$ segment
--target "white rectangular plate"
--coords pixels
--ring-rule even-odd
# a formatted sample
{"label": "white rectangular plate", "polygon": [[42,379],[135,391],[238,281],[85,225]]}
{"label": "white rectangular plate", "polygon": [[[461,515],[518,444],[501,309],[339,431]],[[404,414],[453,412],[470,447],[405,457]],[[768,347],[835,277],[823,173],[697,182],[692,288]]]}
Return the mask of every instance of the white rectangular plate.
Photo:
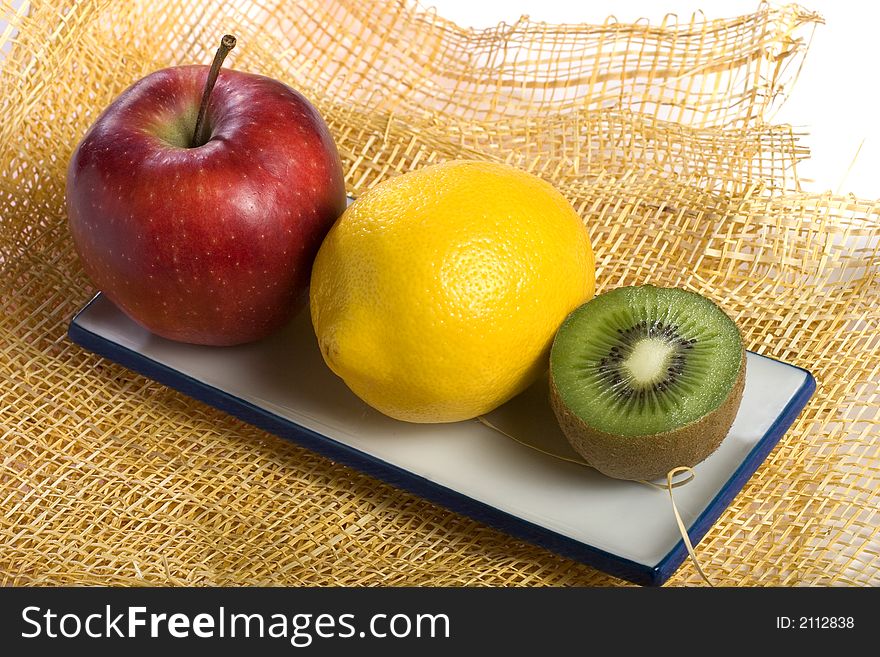
{"label": "white rectangular plate", "polygon": [[[475,421],[436,425],[417,425],[391,420],[361,402],[324,364],[306,311],[301,313],[288,327],[268,339],[243,346],[219,348],[188,345],[158,338],[131,321],[100,293],[70,322],[69,337],[86,348],[244,420],[437,503],[579,561],[640,584],[662,584],[683,561],[687,553],[675,523],[667,494],[640,483],[612,480],[584,466],[555,459],[501,435]],[[744,396],[737,418],[719,450],[695,468],[695,480],[675,490],[676,501],[692,541],[698,543],[797,416],[815,389],[815,379],[805,370],[749,352]],[[556,453],[568,449],[548,405],[545,383],[540,383],[488,416],[489,421],[505,431]]]}

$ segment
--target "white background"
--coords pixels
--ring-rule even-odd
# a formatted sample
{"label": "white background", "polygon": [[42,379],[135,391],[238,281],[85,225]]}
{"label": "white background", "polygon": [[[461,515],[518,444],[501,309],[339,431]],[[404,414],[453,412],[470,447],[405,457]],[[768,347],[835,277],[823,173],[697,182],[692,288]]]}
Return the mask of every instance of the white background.
{"label": "white background", "polygon": [[[863,0],[801,0],[804,6],[823,15],[827,24],[818,27],[803,69],[790,97],[772,118],[775,123],[787,123],[809,133],[801,142],[812,150],[812,158],[801,164],[800,177],[805,190],[851,192],[871,199],[880,198],[880,122],[877,66],[880,56],[880,4]],[[601,22],[612,13],[621,21],[631,22],[643,17],[657,23],[666,12],[686,18],[699,9],[710,19],[752,12],[759,6],[757,0],[617,0],[606,2],[578,0],[420,0],[424,6],[436,6],[439,14],[462,25],[477,27],[491,27],[502,21],[513,23],[522,15],[529,15],[533,20],[554,23]],[[0,35],[6,26],[0,18]],[[21,5],[22,0],[13,0],[13,6]]]}

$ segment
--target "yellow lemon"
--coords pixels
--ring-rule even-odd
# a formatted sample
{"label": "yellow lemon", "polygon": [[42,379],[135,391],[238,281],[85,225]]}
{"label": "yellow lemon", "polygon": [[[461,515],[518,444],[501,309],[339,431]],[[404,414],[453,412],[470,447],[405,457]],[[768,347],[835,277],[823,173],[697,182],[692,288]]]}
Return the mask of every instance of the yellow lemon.
{"label": "yellow lemon", "polygon": [[566,315],[594,294],[594,260],[587,231],[573,208],[551,184],[510,166],[481,162],[455,161],[423,168],[388,180],[361,196],[336,222],[320,248],[312,272],[310,306],[313,324],[325,362],[365,402],[391,417],[412,422],[448,422],[469,419],[488,412],[525,389],[546,369],[551,340]]}

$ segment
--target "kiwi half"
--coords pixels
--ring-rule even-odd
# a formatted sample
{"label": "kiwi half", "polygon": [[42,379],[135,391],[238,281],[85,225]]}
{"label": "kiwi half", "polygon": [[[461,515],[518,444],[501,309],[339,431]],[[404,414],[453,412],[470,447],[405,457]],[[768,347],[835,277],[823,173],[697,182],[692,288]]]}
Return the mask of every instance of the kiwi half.
{"label": "kiwi half", "polygon": [[741,335],[735,323],[711,300],[683,289],[646,286],[619,288],[599,296],[575,309],[563,322],[553,342],[550,361],[551,404],[562,429],[574,449],[591,465],[608,476],[622,479],[649,480],[663,477],[675,466],[694,466],[715,451],[730,429],[741,401],[745,381],[746,357]]}

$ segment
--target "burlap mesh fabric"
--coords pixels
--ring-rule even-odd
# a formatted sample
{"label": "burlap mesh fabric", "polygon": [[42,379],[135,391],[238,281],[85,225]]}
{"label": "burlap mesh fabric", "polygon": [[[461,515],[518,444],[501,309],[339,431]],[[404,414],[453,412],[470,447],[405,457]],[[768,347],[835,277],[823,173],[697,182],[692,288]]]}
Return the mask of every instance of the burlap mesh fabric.
{"label": "burlap mesh fabric", "polygon": [[[167,64],[208,62],[222,32],[239,36],[229,65],[282,79],[305,93],[325,116],[339,145],[350,193],[357,194],[389,176],[444,159],[463,157],[510,162],[550,180],[570,199],[587,223],[596,252],[598,289],[645,282],[688,287],[721,302],[742,327],[749,349],[808,368],[818,378],[818,391],[800,417],[697,548],[702,565],[714,583],[726,585],[880,585],[880,445],[878,423],[880,368],[880,207],[872,201],[800,191],[796,163],[807,155],[803,137],[769,119],[793,83],[818,16],[798,7],[757,7],[753,14],[724,20],[669,18],[660,23],[553,26],[525,20],[482,31],[463,29],[409,2],[307,0],[247,3],[156,0],[137,2],[42,0],[23,12],[0,0],[11,27],[0,37],[0,304],[0,581],[7,584],[618,585],[620,580],[523,543],[273,437],[81,349],[64,336],[71,315],[94,293],[73,252],[63,204],[66,165],[73,148],[102,108],[135,79]],[[686,562],[669,583],[700,584],[695,568]]]}

